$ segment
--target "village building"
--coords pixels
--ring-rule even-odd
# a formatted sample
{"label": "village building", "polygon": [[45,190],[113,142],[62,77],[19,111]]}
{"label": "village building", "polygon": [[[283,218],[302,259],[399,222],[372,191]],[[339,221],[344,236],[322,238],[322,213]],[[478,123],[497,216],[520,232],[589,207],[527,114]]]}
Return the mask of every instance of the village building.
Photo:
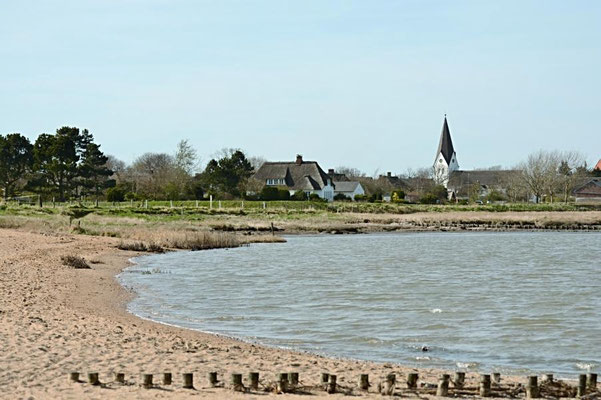
{"label": "village building", "polygon": [[591,178],[588,182],[574,190],[573,193],[576,203],[601,203],[601,178]]}
{"label": "village building", "polygon": [[335,191],[334,189],[335,196],[339,194],[345,195],[347,197],[355,201],[355,196],[360,195],[364,195],[365,191],[360,182],[356,181],[335,181],[334,183]]}
{"label": "village building", "polygon": [[434,171],[434,179],[437,184],[440,184],[447,188],[449,199],[466,199],[474,195],[478,197],[486,197],[493,191],[504,193],[507,182],[519,172],[514,170],[460,170],[456,152],[454,148],[446,116],[445,116],[435,160],[433,167]]}
{"label": "village building", "polygon": [[302,191],[309,195],[314,194],[328,201],[333,201],[335,187],[332,178],[326,174],[316,161],[304,161],[302,155],[297,155],[295,162],[265,162],[252,177],[268,186],[283,187],[287,188],[292,196],[298,191]]}

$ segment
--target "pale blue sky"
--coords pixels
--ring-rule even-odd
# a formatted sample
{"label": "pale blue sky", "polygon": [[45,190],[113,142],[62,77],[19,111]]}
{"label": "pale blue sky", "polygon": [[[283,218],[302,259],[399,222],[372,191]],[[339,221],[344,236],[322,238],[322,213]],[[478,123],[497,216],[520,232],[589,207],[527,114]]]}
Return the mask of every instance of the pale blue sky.
{"label": "pale blue sky", "polygon": [[590,164],[601,157],[601,1],[325,1],[275,1],[79,0],[75,1],[7,0],[0,2],[0,133],[20,132],[33,139],[41,132],[51,132],[64,125],[89,128],[105,151],[128,162],[145,152],[173,152],[179,139],[189,138],[205,162],[222,147],[236,147],[271,160],[292,160],[297,152],[320,163],[323,168],[348,165],[368,172],[401,171],[433,164],[444,112],[447,116],[461,167],[511,166],[539,148],[583,151]]}

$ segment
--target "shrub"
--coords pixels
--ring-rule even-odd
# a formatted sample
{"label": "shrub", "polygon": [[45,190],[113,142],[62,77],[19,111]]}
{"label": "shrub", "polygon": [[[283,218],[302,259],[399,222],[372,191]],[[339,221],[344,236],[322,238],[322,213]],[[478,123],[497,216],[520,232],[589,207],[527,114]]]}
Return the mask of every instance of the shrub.
{"label": "shrub", "polygon": [[66,256],[62,256],[61,259],[64,265],[77,269],[91,269],[91,268],[84,258],[77,256],[68,255]]}
{"label": "shrub", "polygon": [[338,194],[334,196],[334,200],[339,201],[350,201],[351,199],[351,198],[342,193],[338,193]]}
{"label": "shrub", "polygon": [[265,186],[261,191],[260,196],[261,200],[270,201],[274,200],[278,200],[279,195],[279,191],[277,187],[269,186]]}
{"label": "shrub", "polygon": [[392,192],[391,197],[391,201],[397,203],[405,202],[404,201],[406,195],[404,191],[402,190],[396,190]]}
{"label": "shrub", "polygon": [[369,200],[370,196],[369,196],[365,194],[361,195],[356,195],[355,197],[355,201],[360,202],[367,202]]}
{"label": "shrub", "polygon": [[117,246],[118,249],[123,250],[142,252],[146,252],[163,253],[164,249],[157,244],[151,243],[147,245],[142,242],[132,242],[126,243],[121,241]]}
{"label": "shrub", "polygon": [[435,194],[431,193],[427,193],[420,198],[419,201],[422,204],[435,204],[439,203],[439,199]]}
{"label": "shrub", "polygon": [[281,200],[290,200],[290,191],[284,188],[279,188],[278,191],[278,199]]}
{"label": "shrub", "polygon": [[304,201],[308,199],[308,198],[307,194],[303,191],[301,190],[297,190],[291,197],[292,200],[300,201]]}
{"label": "shrub", "polygon": [[124,201],[125,197],[125,192],[122,188],[118,187],[114,187],[107,190],[107,201],[112,202],[120,202]]}

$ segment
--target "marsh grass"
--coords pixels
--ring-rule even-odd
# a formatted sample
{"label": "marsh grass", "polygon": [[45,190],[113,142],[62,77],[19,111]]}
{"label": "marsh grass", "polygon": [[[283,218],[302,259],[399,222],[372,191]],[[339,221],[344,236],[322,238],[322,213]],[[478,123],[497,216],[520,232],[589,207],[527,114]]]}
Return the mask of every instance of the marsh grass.
{"label": "marsh grass", "polygon": [[66,255],[61,257],[61,261],[62,261],[64,265],[71,267],[75,269],[91,269],[90,265],[88,264],[84,258],[77,256],[70,255]]}

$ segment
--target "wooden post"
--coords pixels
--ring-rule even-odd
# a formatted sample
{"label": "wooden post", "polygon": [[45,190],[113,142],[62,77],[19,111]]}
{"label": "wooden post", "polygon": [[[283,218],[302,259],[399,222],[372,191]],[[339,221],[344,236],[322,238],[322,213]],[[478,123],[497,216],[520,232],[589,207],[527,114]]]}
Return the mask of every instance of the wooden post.
{"label": "wooden post", "polygon": [[480,377],[479,393],[481,397],[490,397],[491,391],[491,376],[488,374],[482,374]]}
{"label": "wooden post", "polygon": [[98,385],[100,384],[99,379],[99,374],[97,373],[88,373],[88,383],[92,385]]}
{"label": "wooden post", "polygon": [[407,388],[412,389],[417,389],[418,373],[409,373],[407,377]]}
{"label": "wooden post", "polygon": [[198,200],[196,200],[195,205],[196,209],[197,208],[199,207],[199,203]]}
{"label": "wooden post", "polygon": [[143,374],[142,377],[142,386],[147,389],[152,388],[153,384],[153,375],[151,374]]}
{"label": "wooden post", "polygon": [[42,200],[41,195],[38,195],[38,204],[41,209],[43,207],[43,203]]}
{"label": "wooden post", "polygon": [[328,390],[326,391],[330,394],[332,394],[337,392],[337,376],[335,375],[330,375],[329,378]]}
{"label": "wooden post", "polygon": [[145,200],[144,205],[146,210],[147,208],[148,210],[148,200]]}
{"label": "wooden post", "polygon": [[554,381],[554,377],[553,374],[545,374],[545,381],[550,382],[548,383],[552,383]]}
{"label": "wooden post", "polygon": [[173,208],[173,202],[174,201],[170,200],[170,208]]}
{"label": "wooden post", "polygon": [[442,397],[446,397],[448,394],[450,376],[447,374],[443,374],[439,381],[437,389],[436,396]]}
{"label": "wooden post", "polygon": [[182,374],[183,382],[183,388],[186,389],[192,389],[194,388],[193,383],[193,373],[184,373]]}
{"label": "wooden post", "polygon": [[96,198],[95,203],[95,208],[98,208],[99,206],[99,202],[98,198]]}
{"label": "wooden post", "polygon": [[163,385],[171,385],[172,383],[172,373],[168,372],[167,372],[163,374]]}
{"label": "wooden post", "polygon": [[263,209],[266,209],[266,202],[264,201],[262,205],[263,205]]}
{"label": "wooden post", "polygon": [[244,209],[244,202],[242,199],[241,204],[241,209]]}
{"label": "wooden post", "polygon": [[125,383],[125,377],[124,373],[116,373],[114,374],[115,382],[123,384]]}
{"label": "wooden post", "polygon": [[222,204],[220,199],[218,202],[218,208],[221,209],[222,208]]}
{"label": "wooden post", "polygon": [[75,382],[79,382],[79,372],[71,372],[69,375],[69,377],[70,381]]}
{"label": "wooden post", "polygon": [[231,376],[231,382],[233,390],[236,391],[243,392],[245,388],[242,382],[242,374],[236,373],[232,373]]}
{"label": "wooden post", "polygon": [[288,391],[288,374],[286,373],[281,373],[279,374],[278,385],[278,392],[285,393]]}
{"label": "wooden post", "polygon": [[296,387],[299,383],[299,373],[297,372],[292,372],[288,374],[289,384],[294,387],[295,385]]}
{"label": "wooden post", "polygon": [[586,374],[580,374],[579,377],[579,381],[577,389],[577,397],[581,397],[585,395],[586,393],[586,388],[587,378]]}
{"label": "wooden post", "polygon": [[326,390],[327,392],[327,388],[329,380],[329,373],[322,373],[321,376],[321,383],[325,391]]}
{"label": "wooden post", "polygon": [[456,371],[458,372],[455,372],[453,383],[456,388],[461,388],[464,386],[465,378],[465,372],[460,371]]}
{"label": "wooden post", "polygon": [[386,395],[392,396],[394,393],[396,382],[396,375],[394,374],[389,374],[386,378],[384,393]]}
{"label": "wooden post", "polygon": [[496,384],[500,384],[501,380],[501,374],[498,372],[494,372],[493,375],[493,382]]}
{"label": "wooden post", "polygon": [[360,381],[359,386],[361,390],[367,391],[369,388],[369,375],[367,374],[361,374],[360,377]]}
{"label": "wooden post", "polygon": [[214,387],[217,385],[218,381],[217,376],[217,372],[209,372],[208,377],[209,382],[212,387]]}
{"label": "wooden post", "polygon": [[258,390],[259,388],[259,373],[257,372],[250,372],[249,374],[250,388],[253,390]]}
{"label": "wooden post", "polygon": [[210,195],[209,199],[210,203],[210,209],[214,208],[213,207],[213,195]]}
{"label": "wooden post", "polygon": [[526,387],[526,397],[529,398],[539,398],[538,376],[529,376],[528,381],[528,383]]}
{"label": "wooden post", "polygon": [[597,383],[597,377],[598,377],[596,373],[588,373],[587,376],[587,387],[591,390],[596,391]]}

